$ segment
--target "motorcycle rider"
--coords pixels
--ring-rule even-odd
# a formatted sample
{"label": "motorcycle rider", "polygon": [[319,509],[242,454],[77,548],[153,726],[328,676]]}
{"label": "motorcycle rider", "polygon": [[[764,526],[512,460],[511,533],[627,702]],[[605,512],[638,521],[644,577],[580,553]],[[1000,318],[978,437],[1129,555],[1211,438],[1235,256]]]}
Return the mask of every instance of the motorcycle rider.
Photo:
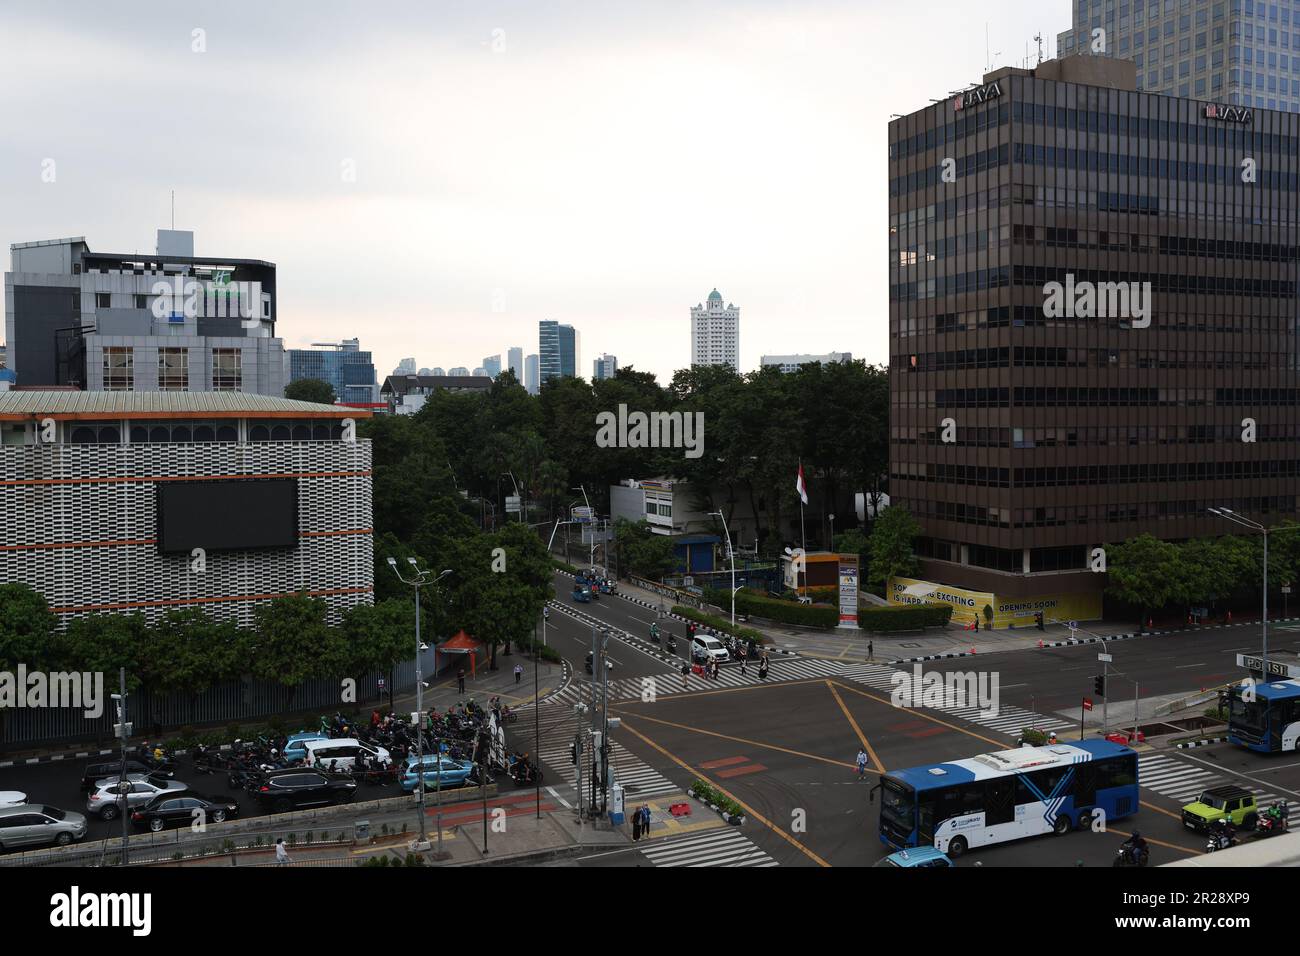
{"label": "motorcycle rider", "polygon": [[1147,842],[1141,835],[1139,831],[1134,830],[1129,839],[1124,842],[1121,847],[1133,862],[1137,862],[1143,852],[1147,852],[1148,848]]}
{"label": "motorcycle rider", "polygon": [[1211,837],[1216,841],[1220,849],[1225,849],[1235,844],[1235,827],[1228,818],[1220,818],[1211,825]]}
{"label": "motorcycle rider", "polygon": [[650,627],[650,637],[651,641],[657,643],[659,642],[660,634],[659,627],[657,622],[653,622]]}

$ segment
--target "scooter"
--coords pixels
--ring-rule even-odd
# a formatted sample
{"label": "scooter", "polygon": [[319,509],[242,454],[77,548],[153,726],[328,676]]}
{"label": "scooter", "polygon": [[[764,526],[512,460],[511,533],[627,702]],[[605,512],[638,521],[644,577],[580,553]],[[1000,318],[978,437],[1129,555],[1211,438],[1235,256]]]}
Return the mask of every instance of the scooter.
{"label": "scooter", "polygon": [[1225,849],[1238,844],[1235,828],[1230,825],[1216,825],[1209,831],[1206,848],[1206,852],[1210,853]]}
{"label": "scooter", "polygon": [[649,640],[656,644],[660,643],[660,637],[659,630],[657,626],[652,625],[649,632]]}
{"label": "scooter", "polygon": [[1255,829],[1257,836],[1262,837],[1272,836],[1273,834],[1288,832],[1288,822],[1285,818],[1279,819],[1266,812],[1257,819]]}
{"label": "scooter", "polygon": [[668,653],[675,653],[677,648],[675,638],[670,634],[667,639],[665,646]]}

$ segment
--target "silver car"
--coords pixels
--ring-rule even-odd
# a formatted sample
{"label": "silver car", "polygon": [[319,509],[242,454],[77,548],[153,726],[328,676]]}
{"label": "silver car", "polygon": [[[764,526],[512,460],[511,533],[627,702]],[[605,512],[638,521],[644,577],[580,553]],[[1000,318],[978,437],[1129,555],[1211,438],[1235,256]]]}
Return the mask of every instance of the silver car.
{"label": "silver car", "polygon": [[87,831],[87,819],[82,814],[45,805],[31,804],[19,804],[0,807],[0,848],[5,851],[38,845],[53,844],[63,846],[83,838]]}
{"label": "silver car", "polygon": [[[133,773],[126,776],[130,791],[125,795],[128,809],[146,804],[160,794],[189,790],[186,784],[154,775]],[[119,777],[99,779],[91,786],[86,805],[87,813],[107,821],[117,819],[122,807],[122,794],[118,793]]]}

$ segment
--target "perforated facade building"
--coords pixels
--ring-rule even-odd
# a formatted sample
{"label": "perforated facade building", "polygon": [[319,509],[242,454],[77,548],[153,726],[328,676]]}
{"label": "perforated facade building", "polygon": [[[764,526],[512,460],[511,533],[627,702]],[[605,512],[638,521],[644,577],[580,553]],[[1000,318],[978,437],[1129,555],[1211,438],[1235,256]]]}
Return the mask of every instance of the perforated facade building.
{"label": "perforated facade building", "polygon": [[[0,582],[20,581],[42,593],[61,622],[99,612],[141,613],[151,620],[172,609],[198,607],[219,618],[251,626],[256,605],[301,591],[324,599],[334,611],[373,600],[371,450],[369,441],[352,440],[351,420],[369,416],[368,412],[239,393],[109,393],[12,391],[0,394],[0,514],[4,514],[5,534],[0,547]],[[164,553],[160,530],[160,487],[175,482],[211,483],[241,496],[247,483],[247,503],[217,513],[174,515],[200,543],[209,532],[225,538],[204,554],[205,567],[197,571],[192,551]],[[274,516],[292,531],[292,540],[240,548],[241,534],[252,542],[265,518],[266,500],[259,491],[275,479],[291,480],[296,487],[297,514]]]}

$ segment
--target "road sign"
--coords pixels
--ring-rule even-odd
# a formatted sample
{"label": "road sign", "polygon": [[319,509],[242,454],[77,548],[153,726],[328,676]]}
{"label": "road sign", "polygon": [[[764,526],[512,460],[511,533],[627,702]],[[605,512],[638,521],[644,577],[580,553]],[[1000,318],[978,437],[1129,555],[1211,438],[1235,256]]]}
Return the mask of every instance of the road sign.
{"label": "road sign", "polygon": [[[1268,676],[1286,679],[1300,677],[1300,666],[1285,663],[1271,658],[1268,662]],[[1263,661],[1261,657],[1236,654],[1236,661],[1238,665],[1250,671],[1262,673],[1263,669]]]}
{"label": "road sign", "polygon": [[1078,629],[1078,624],[1076,620],[1072,620],[1068,622],[1068,626],[1072,631]]}
{"label": "road sign", "polygon": [[1107,653],[1099,653],[1097,659],[1101,662],[1109,663],[1113,662],[1113,656]]}
{"label": "road sign", "polygon": [[520,506],[520,496],[507,496],[505,500],[505,509],[507,513],[519,513],[521,509]]}
{"label": "road sign", "polygon": [[594,509],[588,506],[576,506],[571,509],[571,516],[572,520],[582,522],[589,522],[593,520],[594,516]]}
{"label": "road sign", "polygon": [[1286,594],[1291,594],[1291,589],[1290,585],[1283,585],[1281,589],[1281,593]]}
{"label": "road sign", "polygon": [[383,691],[386,687],[386,682],[385,678],[381,677],[377,681],[377,686],[378,690]]}
{"label": "road sign", "polygon": [[1085,697],[1082,700],[1082,705],[1085,710],[1090,711],[1093,709],[1093,703],[1091,699]]}

